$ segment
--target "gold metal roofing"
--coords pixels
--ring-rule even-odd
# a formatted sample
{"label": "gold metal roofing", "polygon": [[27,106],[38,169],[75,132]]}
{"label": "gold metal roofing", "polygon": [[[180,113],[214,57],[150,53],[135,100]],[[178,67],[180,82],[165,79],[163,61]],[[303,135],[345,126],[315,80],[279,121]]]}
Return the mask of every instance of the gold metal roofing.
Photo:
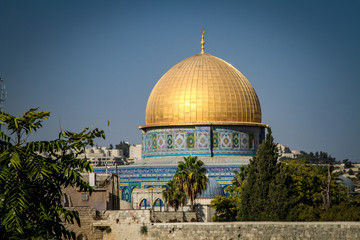
{"label": "gold metal roofing", "polygon": [[254,89],[244,75],[231,65],[223,60],[208,54],[202,53],[186,59],[177,64],[164,74],[153,89],[148,100],[146,112],[146,125],[139,128],[144,128],[160,126],[197,125],[237,125],[266,126],[261,121],[261,109],[259,100]]}

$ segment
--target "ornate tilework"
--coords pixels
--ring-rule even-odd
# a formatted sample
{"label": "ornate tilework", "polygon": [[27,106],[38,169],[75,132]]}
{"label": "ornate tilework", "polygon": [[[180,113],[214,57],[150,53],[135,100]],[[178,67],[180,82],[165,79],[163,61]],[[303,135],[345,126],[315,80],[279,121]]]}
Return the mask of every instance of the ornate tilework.
{"label": "ornate tilework", "polygon": [[157,139],[156,141],[157,137],[156,134],[153,134],[152,137],[152,149],[155,150],[157,149]]}
{"label": "ornate tilework", "polygon": [[241,149],[248,149],[249,147],[249,142],[248,135],[249,134],[241,133]]}
{"label": "ornate tilework", "polygon": [[240,148],[240,134],[238,133],[233,133],[233,148],[238,149]]}
{"label": "ornate tilework", "polygon": [[152,129],[148,131],[144,131],[142,135],[144,144],[142,154],[142,158],[146,158],[166,156],[170,156],[174,155],[179,156],[186,154],[183,150],[190,150],[189,154],[199,155],[210,154],[210,147],[212,143],[212,149],[218,154],[233,155],[243,155],[252,154],[257,148],[261,137],[258,132],[254,131],[251,129],[242,129],[242,127],[230,127],[214,127],[212,132],[210,127],[181,128],[166,128]]}
{"label": "ornate tilework", "polygon": [[172,149],[173,147],[173,135],[171,134],[167,134],[166,141],[166,145],[167,149]]}
{"label": "ornate tilework", "polygon": [[146,149],[147,151],[151,151],[152,149],[152,142],[151,144],[152,138],[151,140],[152,136],[151,135],[147,135],[146,144]]}
{"label": "ornate tilework", "polygon": [[186,143],[185,133],[175,133],[175,149],[185,149]]}
{"label": "ornate tilework", "polygon": [[146,149],[145,146],[145,144],[146,140],[145,142],[146,135],[142,135],[142,153],[144,153]]}
{"label": "ornate tilework", "polygon": [[196,148],[201,149],[209,149],[209,133],[207,132],[197,132],[196,135]]}
{"label": "ornate tilework", "polygon": [[158,134],[157,137],[157,149],[160,150],[164,150],[165,148],[165,134]]}
{"label": "ornate tilework", "polygon": [[187,148],[192,149],[195,147],[195,135],[192,131],[192,133],[187,133]]}
{"label": "ornate tilework", "polygon": [[130,199],[129,194],[130,196],[129,191],[127,187],[123,187],[125,188],[122,188],[121,195],[121,200],[126,201],[130,202],[129,201]]}
{"label": "ornate tilework", "polygon": [[232,142],[231,133],[229,132],[220,132],[220,148],[224,149],[228,149],[232,148]]}
{"label": "ornate tilework", "polygon": [[213,132],[213,148],[218,148],[219,146],[219,133],[217,132]]}
{"label": "ornate tilework", "polygon": [[249,134],[249,149],[253,149],[254,147],[254,138],[253,134]]}

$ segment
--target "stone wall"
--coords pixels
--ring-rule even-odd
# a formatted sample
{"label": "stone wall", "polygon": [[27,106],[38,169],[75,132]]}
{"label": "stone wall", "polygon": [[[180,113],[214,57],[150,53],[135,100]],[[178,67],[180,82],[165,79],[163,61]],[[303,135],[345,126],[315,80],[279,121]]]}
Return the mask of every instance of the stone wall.
{"label": "stone wall", "polygon": [[68,230],[76,232],[75,233],[77,238],[81,239],[80,237],[80,236],[84,237],[82,239],[95,240],[99,240],[103,239],[103,229],[96,227],[94,227],[94,223],[100,221],[102,218],[102,213],[91,207],[70,207],[69,210],[74,210],[78,211],[81,222],[81,228],[78,227],[77,223],[73,224],[68,224],[66,225]]}
{"label": "stone wall", "polygon": [[[94,187],[94,190],[91,195],[87,192],[80,191],[79,187],[73,187],[69,186],[61,189],[64,196],[63,201],[64,206],[69,207],[94,207],[98,210],[102,211],[109,210],[118,210],[120,207],[120,201],[119,194],[120,190],[119,185],[119,177],[115,174],[95,174],[96,184]],[[82,173],[83,180],[89,184],[89,173]]]}
{"label": "stone wall", "polygon": [[259,240],[263,239],[280,240],[305,239],[328,240],[341,240],[360,239],[360,223],[350,222],[307,222],[303,223],[293,222],[233,222],[231,223],[188,223],[166,224],[160,223],[148,226],[148,232],[145,239],[150,240],[192,239],[196,238],[198,240],[224,239],[228,240],[232,239],[247,240]]}
{"label": "stone wall", "polygon": [[103,240],[115,240],[120,239],[125,240],[129,240],[146,239],[146,236],[140,233],[140,231],[143,226],[151,226],[150,215],[150,210],[121,210],[119,211],[108,211],[105,213],[106,223],[111,226],[111,232],[105,232],[103,236]]}
{"label": "stone wall", "polygon": [[[102,239],[109,240],[121,239],[128,240],[144,239],[149,240],[175,240],[184,239],[195,240],[210,239],[220,239],[259,240],[263,239],[272,240],[278,239],[281,240],[290,239],[342,240],[360,239],[360,222],[245,222],[211,223],[189,222],[192,213],[187,212],[185,217],[188,222],[171,222],[171,218],[179,220],[184,219],[184,213],[180,212],[157,212],[152,216],[151,210],[118,210],[102,212],[98,212],[94,208],[84,207],[78,209],[82,225],[81,229],[75,225],[68,225],[69,229],[75,231],[77,236],[83,235],[88,240],[98,240]],[[161,221],[170,223],[157,223]]]}
{"label": "stone wall", "polygon": [[151,222],[160,223],[182,222],[197,222],[197,216],[196,212],[152,212],[151,215]]}

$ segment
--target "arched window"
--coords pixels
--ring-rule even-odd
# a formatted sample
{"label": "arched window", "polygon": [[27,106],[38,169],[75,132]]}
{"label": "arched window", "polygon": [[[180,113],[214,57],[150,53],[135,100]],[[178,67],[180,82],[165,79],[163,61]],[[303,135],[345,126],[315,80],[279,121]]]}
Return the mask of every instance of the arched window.
{"label": "arched window", "polygon": [[144,198],[140,203],[140,209],[149,209],[150,207],[149,201],[148,200]]}
{"label": "arched window", "polygon": [[63,206],[65,207],[69,207],[70,206],[69,202],[69,198],[67,194],[65,192],[63,195]]}
{"label": "arched window", "polygon": [[165,206],[163,202],[159,197],[154,203],[153,207],[154,211],[163,211]]}
{"label": "arched window", "polygon": [[128,202],[130,201],[130,197],[128,196],[130,196],[128,188],[124,187],[121,192],[121,200],[127,201]]}

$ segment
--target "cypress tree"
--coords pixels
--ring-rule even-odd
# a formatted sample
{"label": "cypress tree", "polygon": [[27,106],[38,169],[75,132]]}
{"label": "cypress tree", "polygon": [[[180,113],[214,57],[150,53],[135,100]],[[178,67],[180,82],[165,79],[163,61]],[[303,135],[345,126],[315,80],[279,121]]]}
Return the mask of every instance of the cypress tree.
{"label": "cypress tree", "polygon": [[[270,220],[277,218],[271,203],[269,195],[271,185],[276,186],[276,177],[279,172],[280,168],[277,164],[278,150],[273,138],[271,128],[267,128],[268,132],[265,139],[261,145],[260,145],[256,154],[250,161],[246,182],[242,190],[241,203],[240,210],[238,214],[238,220],[243,220],[247,221],[252,220]],[[275,189],[273,186],[271,190]]]}

